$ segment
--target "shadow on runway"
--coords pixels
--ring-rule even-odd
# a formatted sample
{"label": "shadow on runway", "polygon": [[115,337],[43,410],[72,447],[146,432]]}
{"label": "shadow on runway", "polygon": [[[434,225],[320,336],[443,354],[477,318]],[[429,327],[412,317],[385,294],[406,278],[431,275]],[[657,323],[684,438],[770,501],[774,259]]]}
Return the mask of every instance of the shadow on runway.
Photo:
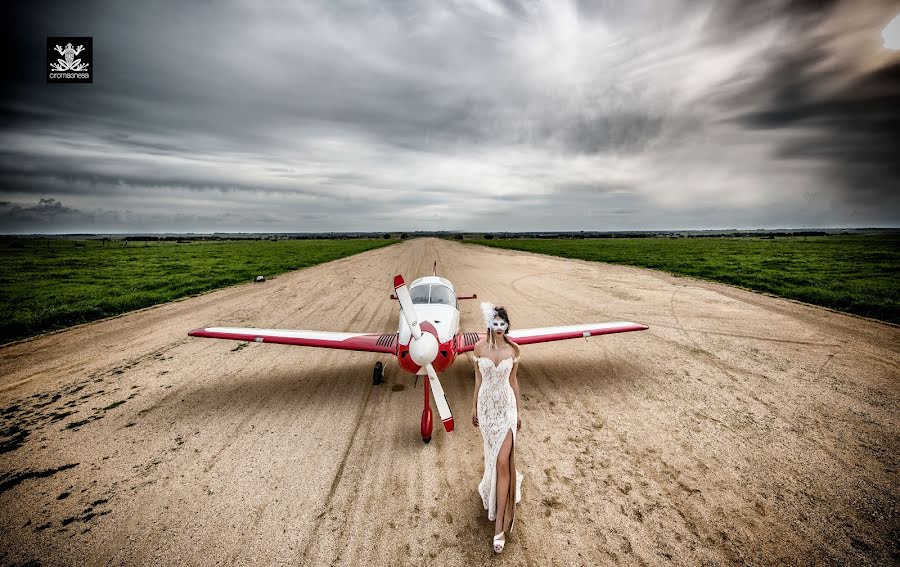
{"label": "shadow on runway", "polygon": [[[229,374],[214,375],[198,383],[185,382],[176,394],[162,399],[153,409],[165,409],[185,418],[228,412],[245,415],[248,411],[273,413],[287,410],[296,413],[297,419],[306,419],[325,411],[346,412],[368,397],[380,404],[388,404],[391,412],[418,426],[423,404],[422,388],[427,387],[427,379],[403,372],[392,358],[373,358],[370,362],[355,361],[349,364],[315,368],[273,364],[271,369],[263,371],[245,368]],[[598,356],[596,360],[585,360],[582,352],[579,359],[570,360],[555,354],[529,356],[524,352],[525,361],[519,366],[518,375],[523,395],[529,396],[548,389],[563,397],[576,393],[586,387],[595,388],[613,387],[638,383],[646,373],[639,363],[620,356]],[[472,390],[474,386],[474,368],[468,356],[461,356],[449,371],[442,374],[441,379],[458,427],[469,425]],[[376,387],[372,383],[372,369],[377,359],[385,363],[385,381]],[[432,402],[436,430],[442,427]]]}

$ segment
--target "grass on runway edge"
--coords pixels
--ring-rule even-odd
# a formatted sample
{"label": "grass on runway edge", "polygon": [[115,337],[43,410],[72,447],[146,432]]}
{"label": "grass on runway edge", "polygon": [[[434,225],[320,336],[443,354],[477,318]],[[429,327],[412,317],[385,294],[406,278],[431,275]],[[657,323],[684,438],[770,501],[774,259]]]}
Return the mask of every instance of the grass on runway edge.
{"label": "grass on runway edge", "polygon": [[0,244],[0,338],[0,344],[178,299],[186,296],[253,280],[258,274],[268,277],[397,243],[397,239],[284,240],[279,241],[257,240],[177,242],[137,242],[89,240],[39,239],[1,239]]}
{"label": "grass on runway edge", "polygon": [[730,284],[893,323],[900,324],[900,234],[880,234],[876,235],[841,235],[806,237],[674,238],[522,239],[479,239],[466,241],[487,246],[546,254],[563,257],[649,268]]}

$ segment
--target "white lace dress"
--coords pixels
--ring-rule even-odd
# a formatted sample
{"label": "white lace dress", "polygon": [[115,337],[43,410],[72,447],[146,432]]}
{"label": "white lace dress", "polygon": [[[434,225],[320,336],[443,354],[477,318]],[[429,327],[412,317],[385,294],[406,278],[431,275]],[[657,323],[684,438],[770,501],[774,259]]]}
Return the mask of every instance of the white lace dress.
{"label": "white lace dress", "polygon": [[[521,499],[521,484],[523,476],[516,471],[514,458],[517,418],[517,410],[515,394],[509,382],[510,373],[518,358],[509,357],[503,360],[496,366],[491,359],[475,356],[474,361],[481,371],[482,381],[477,400],[477,416],[484,443],[484,475],[479,485],[478,490],[490,520],[496,520],[497,496],[496,492],[497,480],[496,462],[502,444],[508,431],[512,431],[512,446],[510,454],[510,471],[517,481],[510,484],[510,496],[507,500],[507,505],[511,501],[518,503]],[[515,506],[509,506],[512,520],[515,513]]]}

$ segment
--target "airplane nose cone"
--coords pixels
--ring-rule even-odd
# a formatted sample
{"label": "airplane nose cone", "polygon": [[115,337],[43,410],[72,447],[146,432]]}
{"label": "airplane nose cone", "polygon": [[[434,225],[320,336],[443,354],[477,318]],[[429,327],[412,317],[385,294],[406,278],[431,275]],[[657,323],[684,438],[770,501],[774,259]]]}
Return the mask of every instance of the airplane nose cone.
{"label": "airplane nose cone", "polygon": [[439,344],[435,336],[428,332],[423,332],[419,339],[413,339],[410,344],[409,350],[410,356],[414,362],[420,366],[433,362],[437,356],[439,348]]}

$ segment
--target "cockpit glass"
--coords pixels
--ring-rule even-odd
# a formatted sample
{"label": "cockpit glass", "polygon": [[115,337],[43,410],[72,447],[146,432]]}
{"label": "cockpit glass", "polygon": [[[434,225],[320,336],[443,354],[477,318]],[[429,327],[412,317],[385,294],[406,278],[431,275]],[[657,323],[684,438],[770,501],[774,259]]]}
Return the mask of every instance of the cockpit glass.
{"label": "cockpit glass", "polygon": [[434,304],[451,305],[455,306],[456,300],[454,293],[447,287],[440,285],[423,284],[414,287],[409,290],[413,304]]}
{"label": "cockpit glass", "polygon": [[430,303],[434,304],[455,305],[455,298],[453,292],[447,287],[440,285],[431,285],[431,294]]}
{"label": "cockpit glass", "polygon": [[427,304],[429,300],[430,285],[420,285],[415,287],[414,287],[409,290],[413,304]]}

